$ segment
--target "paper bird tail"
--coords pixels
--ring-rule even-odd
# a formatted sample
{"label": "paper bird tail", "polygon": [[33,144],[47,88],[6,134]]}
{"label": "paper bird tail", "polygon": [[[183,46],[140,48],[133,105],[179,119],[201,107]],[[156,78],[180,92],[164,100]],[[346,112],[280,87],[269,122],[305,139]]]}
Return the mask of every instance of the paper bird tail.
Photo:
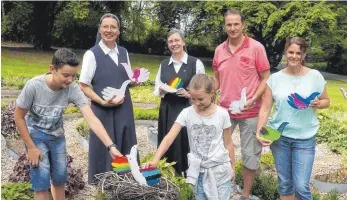
{"label": "paper bird tail", "polygon": [[140,169],[140,171],[145,178],[147,183],[149,186],[159,183],[160,181],[161,174],[159,169],[155,168],[148,168],[146,169]]}
{"label": "paper bird tail", "polygon": [[111,164],[113,168],[113,172],[114,171],[117,173],[122,174],[130,172],[130,167],[127,157],[123,156],[124,157],[118,157],[114,158]]}
{"label": "paper bird tail", "polygon": [[284,129],[289,123],[287,122],[283,122],[279,127],[277,130],[278,131],[281,133],[282,133]]}

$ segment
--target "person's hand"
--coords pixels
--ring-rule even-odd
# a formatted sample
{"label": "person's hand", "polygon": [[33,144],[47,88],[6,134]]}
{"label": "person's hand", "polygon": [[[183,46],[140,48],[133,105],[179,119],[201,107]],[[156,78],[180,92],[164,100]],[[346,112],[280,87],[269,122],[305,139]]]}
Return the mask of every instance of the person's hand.
{"label": "person's hand", "polygon": [[256,137],[256,138],[260,144],[264,147],[269,146],[273,143],[271,142],[273,141],[267,140],[262,137],[261,136],[259,132],[257,132]]}
{"label": "person's hand", "polygon": [[255,101],[252,97],[251,99],[248,99],[245,104],[242,110],[242,112],[247,111],[253,107],[255,103]]}
{"label": "person's hand", "polygon": [[149,162],[148,162],[143,165],[143,168],[146,169],[151,167],[156,168],[158,164],[159,163],[155,162],[153,160]]}
{"label": "person's hand", "polygon": [[320,100],[317,98],[316,98],[310,102],[309,106],[313,108],[317,108],[316,109],[320,107]]}
{"label": "person's hand", "polygon": [[167,91],[161,88],[161,85],[159,88],[160,93],[163,94],[167,93]]}
{"label": "person's hand", "polygon": [[116,147],[111,147],[109,152],[112,158],[118,157],[122,157],[123,155],[118,151]]}
{"label": "person's hand", "polygon": [[141,82],[131,82],[131,86],[133,87],[141,85]]}
{"label": "person's hand", "polygon": [[37,167],[39,163],[39,161],[43,159],[43,157],[40,151],[37,147],[32,147],[34,148],[28,148],[27,158],[29,162],[29,164],[33,166],[33,167]]}
{"label": "person's hand", "polygon": [[183,88],[179,88],[176,93],[179,97],[191,98],[190,97],[190,96],[188,92]]}
{"label": "person's hand", "polygon": [[106,101],[103,101],[102,105],[105,107],[113,107],[118,106],[124,102],[124,97],[117,102],[115,101],[114,100],[116,96],[113,96],[113,97]]}

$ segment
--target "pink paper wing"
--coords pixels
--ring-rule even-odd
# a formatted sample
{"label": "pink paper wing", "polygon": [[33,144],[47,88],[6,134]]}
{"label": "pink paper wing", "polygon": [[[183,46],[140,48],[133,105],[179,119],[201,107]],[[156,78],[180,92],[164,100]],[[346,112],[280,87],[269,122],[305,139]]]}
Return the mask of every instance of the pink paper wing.
{"label": "pink paper wing", "polygon": [[294,104],[296,105],[298,109],[304,109],[308,106],[306,104],[295,97],[296,96],[292,94],[293,100],[294,100]]}

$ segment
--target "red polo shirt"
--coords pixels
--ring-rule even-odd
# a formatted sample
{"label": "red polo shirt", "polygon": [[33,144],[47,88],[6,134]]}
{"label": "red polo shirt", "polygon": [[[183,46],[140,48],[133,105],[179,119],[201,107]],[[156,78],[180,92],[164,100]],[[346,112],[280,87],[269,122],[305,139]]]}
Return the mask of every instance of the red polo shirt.
{"label": "red polo shirt", "polygon": [[[221,96],[219,101],[219,105],[227,109],[233,100],[240,100],[242,88],[247,87],[247,99],[252,98],[256,92],[261,80],[260,79],[259,72],[271,69],[268,61],[265,49],[263,45],[257,41],[247,36],[245,36],[243,43],[234,53],[231,53],[228,46],[228,39],[216,48],[213,63],[213,69],[218,72],[219,75]],[[257,117],[261,106],[261,99],[258,99],[253,108],[241,114],[234,115],[229,112],[230,118],[250,118]]]}

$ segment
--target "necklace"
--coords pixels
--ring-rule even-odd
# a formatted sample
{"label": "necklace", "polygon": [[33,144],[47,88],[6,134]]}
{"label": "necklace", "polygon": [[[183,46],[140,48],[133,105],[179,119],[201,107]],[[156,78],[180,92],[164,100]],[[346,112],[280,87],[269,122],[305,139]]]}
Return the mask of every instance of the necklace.
{"label": "necklace", "polygon": [[[298,85],[299,85],[301,77],[300,79],[300,75],[304,67],[301,65],[300,69],[298,73],[292,75],[292,73],[288,73],[293,76],[294,76],[292,79],[292,84],[294,87],[294,91],[295,93]],[[287,67],[287,72],[289,72],[289,70]]]}

